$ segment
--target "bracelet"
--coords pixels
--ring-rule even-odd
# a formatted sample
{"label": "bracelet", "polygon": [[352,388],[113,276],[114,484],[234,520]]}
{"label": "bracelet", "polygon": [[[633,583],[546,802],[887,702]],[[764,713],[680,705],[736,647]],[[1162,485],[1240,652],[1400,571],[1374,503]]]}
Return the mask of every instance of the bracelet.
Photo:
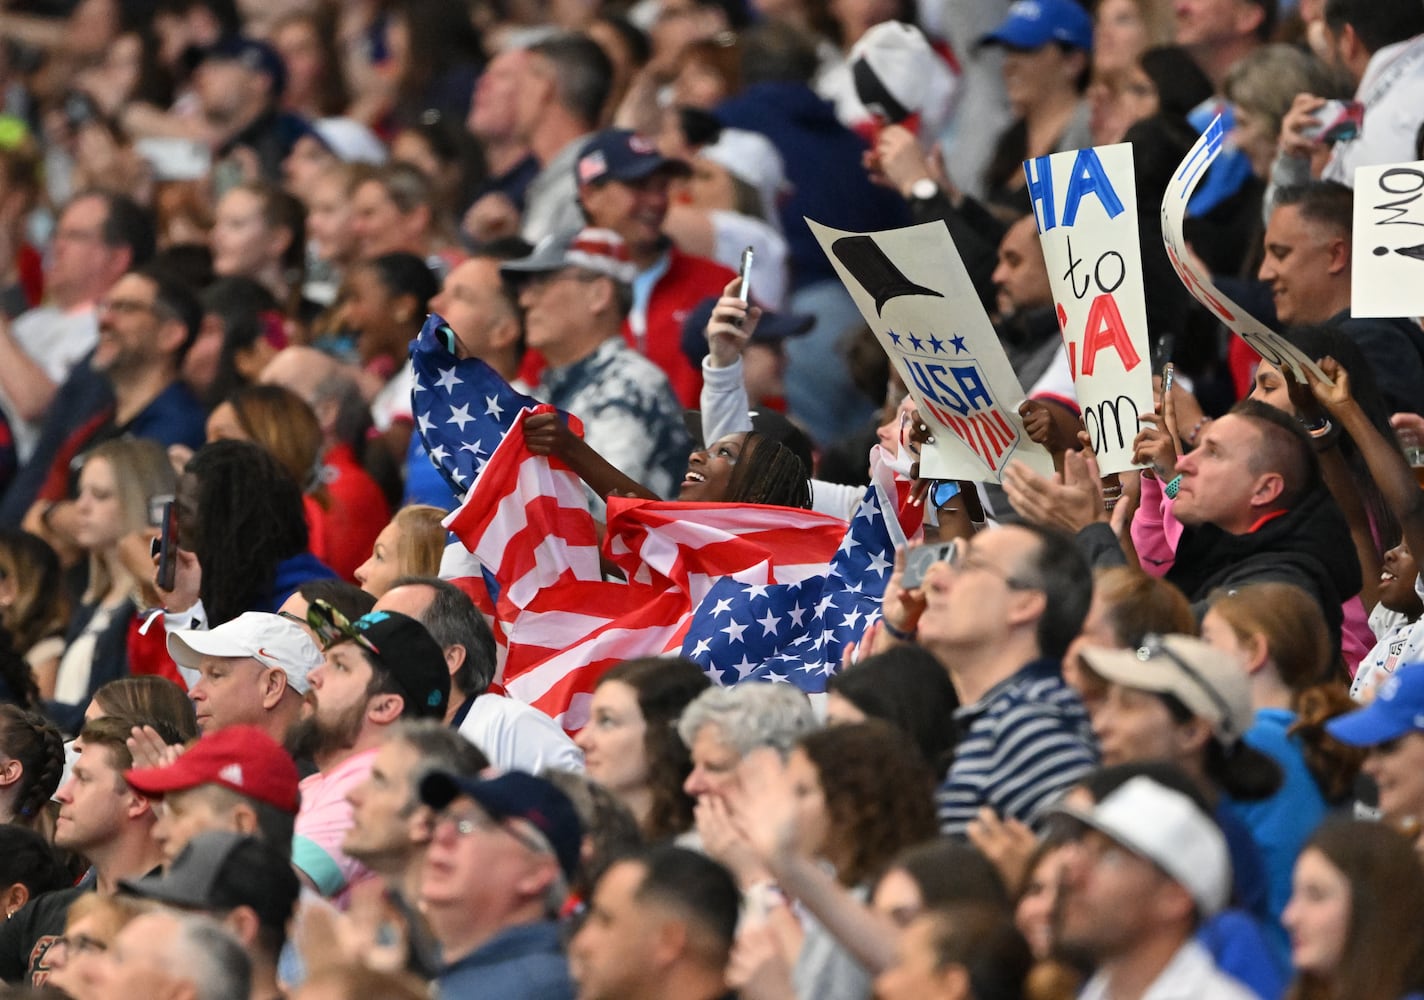
{"label": "bracelet", "polygon": [[1201,430],[1212,418],[1203,415],[1198,421],[1186,437],[1186,442],[1191,446],[1195,446]]}
{"label": "bracelet", "polygon": [[886,632],[893,638],[902,642],[915,640],[917,629],[911,629],[908,631],[902,630],[893,625],[888,618],[882,616],[881,622]]}
{"label": "bracelet", "polygon": [[1167,483],[1163,490],[1164,494],[1170,499],[1176,499],[1182,478],[1182,474],[1177,474],[1171,481]]}

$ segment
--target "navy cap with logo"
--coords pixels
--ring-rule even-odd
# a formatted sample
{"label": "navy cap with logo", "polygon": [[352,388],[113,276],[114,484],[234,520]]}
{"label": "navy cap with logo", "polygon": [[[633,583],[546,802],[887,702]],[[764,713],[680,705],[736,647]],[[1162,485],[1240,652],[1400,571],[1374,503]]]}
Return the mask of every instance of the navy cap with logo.
{"label": "navy cap with logo", "polygon": [[583,832],[582,825],[572,803],[564,792],[547,780],[521,771],[509,771],[490,778],[464,777],[436,770],[424,776],[419,789],[421,802],[437,810],[442,810],[461,795],[471,798],[494,820],[518,819],[528,822],[547,840],[566,878],[572,880],[578,868]]}
{"label": "navy cap with logo", "polygon": [[240,63],[248,70],[264,74],[270,79],[273,97],[280,97],[284,90],[286,82],[286,66],[280,55],[272,46],[261,40],[239,35],[230,35],[221,39],[205,51],[204,58],[230,60]]}
{"label": "navy cap with logo", "polygon": [[390,674],[405,702],[403,716],[440,719],[444,717],[450,693],[450,674],[442,649],[422,624],[409,616],[394,611],[372,611],[352,622],[326,601],[319,599],[312,602],[308,609],[307,620],[327,648],[344,641],[352,641],[372,660]]}
{"label": "navy cap with logo", "polygon": [[609,180],[636,182],[661,171],[686,177],[691,171],[690,165],[681,160],[663,156],[649,139],[631,130],[609,128],[596,133],[587,140],[576,163],[575,171],[576,181],[579,185],[594,184]]}

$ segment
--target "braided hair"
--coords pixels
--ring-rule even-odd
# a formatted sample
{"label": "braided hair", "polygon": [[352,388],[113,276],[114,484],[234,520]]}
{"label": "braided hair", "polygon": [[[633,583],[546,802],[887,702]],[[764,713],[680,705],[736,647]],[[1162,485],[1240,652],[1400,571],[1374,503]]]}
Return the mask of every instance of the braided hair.
{"label": "braided hair", "polygon": [[16,786],[11,823],[38,830],[46,821],[45,808],[61,782],[65,759],[62,733],[54,725],[38,714],[11,704],[0,704],[0,753],[21,764],[22,774]]}
{"label": "braided hair", "polygon": [[278,563],[304,552],[309,544],[301,488],[267,451],[252,442],[215,441],[201,448],[188,463],[183,476],[185,492],[196,500],[196,517],[185,533],[203,570],[200,595],[211,622],[225,622],[246,611],[270,608],[275,602],[274,588]]}
{"label": "braided hair", "polygon": [[745,436],[740,458],[728,482],[726,502],[750,503],[810,509],[812,501],[811,488],[804,465],[792,450],[776,440],[756,431],[748,431]]}

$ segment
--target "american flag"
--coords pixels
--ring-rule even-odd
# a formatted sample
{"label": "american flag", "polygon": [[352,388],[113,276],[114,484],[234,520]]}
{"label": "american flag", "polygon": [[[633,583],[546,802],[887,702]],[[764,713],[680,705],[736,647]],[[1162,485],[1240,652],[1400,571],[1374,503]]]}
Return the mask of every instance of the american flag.
{"label": "american flag", "polygon": [[[454,333],[441,316],[431,313],[409,349],[415,380],[411,404],[418,432],[433,463],[457,496],[464,496],[522,410],[540,406],[538,401],[513,389],[497,372],[479,358],[458,359],[453,352]],[[577,434],[582,432],[577,419],[564,415]]]}
{"label": "american flag", "polygon": [[700,664],[714,683],[725,685],[746,681],[791,683],[810,693],[825,692],[827,679],[839,669],[842,653],[880,614],[880,600],[893,565],[896,549],[905,546],[905,531],[897,516],[901,500],[893,484],[882,480],[869,487],[828,566],[798,582],[768,586],[727,578],[717,581],[698,604],[682,646],[682,654]]}
{"label": "american flag", "polygon": [[[522,414],[482,471],[463,506],[446,522],[501,583],[495,614],[505,640],[503,682],[509,694],[545,711],[572,732],[585,724],[591,691],[604,670],[623,659],[694,649],[687,637],[694,622],[708,617],[731,587],[753,595],[785,593],[794,583],[814,607],[801,618],[810,647],[812,625],[850,639],[862,631],[889,574],[877,570],[891,563],[899,526],[881,512],[895,509],[895,489],[872,491],[872,503],[849,526],[835,517],[787,508],[710,503],[702,504],[611,498],[602,557],[622,567],[628,582],[603,580],[594,524],[577,477],[555,459],[532,455],[523,444]],[[800,634],[788,629],[780,646],[766,650],[768,680],[783,662],[803,665],[814,657],[796,646]],[[725,661],[699,654],[699,661],[731,683],[739,660],[732,642],[725,642]],[[839,645],[832,651],[823,639],[816,669],[839,662]]]}

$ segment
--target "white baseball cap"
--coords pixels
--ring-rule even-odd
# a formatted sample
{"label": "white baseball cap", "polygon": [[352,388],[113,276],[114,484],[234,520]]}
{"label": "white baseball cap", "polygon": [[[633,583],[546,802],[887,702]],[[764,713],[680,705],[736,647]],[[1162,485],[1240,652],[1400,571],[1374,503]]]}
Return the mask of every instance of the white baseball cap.
{"label": "white baseball cap", "polygon": [[1232,882],[1232,871],[1227,844],[1219,826],[1188,797],[1145,776],[1137,776],[1124,783],[1089,810],[1061,807],[1057,810],[1084,823],[1150,861],[1185,888],[1194,899],[1202,917],[1212,916],[1228,903]]}
{"label": "white baseball cap", "polygon": [[304,629],[277,614],[264,612],[247,612],[210,630],[181,630],[169,634],[167,641],[169,654],[180,667],[196,670],[202,657],[253,658],[266,667],[283,670],[293,689],[303,695],[310,689],[308,674],[323,662],[322,652]]}
{"label": "white baseball cap", "polygon": [[757,191],[765,221],[779,228],[779,203],[781,196],[790,192],[781,155],[767,137],[757,132],[733,128],[723,128],[716,142],[699,149],[696,155],[719,165]]}

